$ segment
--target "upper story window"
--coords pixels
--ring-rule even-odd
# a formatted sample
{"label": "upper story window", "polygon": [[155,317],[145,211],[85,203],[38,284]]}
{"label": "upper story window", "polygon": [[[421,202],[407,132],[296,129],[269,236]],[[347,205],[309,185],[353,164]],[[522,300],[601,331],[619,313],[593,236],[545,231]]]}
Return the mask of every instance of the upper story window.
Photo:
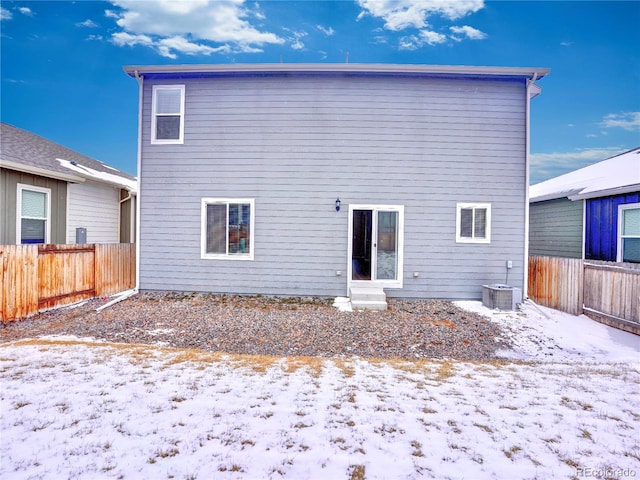
{"label": "upper story window", "polygon": [[16,230],[17,234],[16,244],[45,244],[50,242],[50,202],[51,190],[46,188],[37,187],[24,184],[17,184],[17,226]]}
{"label": "upper story window", "polygon": [[487,203],[457,203],[456,234],[456,243],[490,243],[491,225],[491,204]]}
{"label": "upper story window", "polygon": [[185,89],[185,85],[158,85],[153,86],[152,109],[152,121],[151,144],[180,144],[184,143],[184,121]]}
{"label": "upper story window", "polygon": [[617,261],[622,262],[640,262],[640,203],[628,204],[619,205],[618,210],[618,238]]}

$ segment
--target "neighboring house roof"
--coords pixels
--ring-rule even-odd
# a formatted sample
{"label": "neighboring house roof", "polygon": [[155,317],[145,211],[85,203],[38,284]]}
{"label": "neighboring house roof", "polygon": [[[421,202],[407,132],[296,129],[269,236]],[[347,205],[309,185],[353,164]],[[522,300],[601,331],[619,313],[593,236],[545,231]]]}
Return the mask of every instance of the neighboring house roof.
{"label": "neighboring house roof", "polygon": [[567,198],[574,200],[594,198],[640,191],[640,147],[609,158],[605,160],[531,186],[529,190],[529,199],[531,203],[562,198]]}
{"label": "neighboring house roof", "polygon": [[16,170],[72,182],[83,182],[87,180],[91,180],[127,189],[133,192],[137,192],[137,181],[136,177],[81,154],[30,132],[5,123],[0,123],[0,167]]}

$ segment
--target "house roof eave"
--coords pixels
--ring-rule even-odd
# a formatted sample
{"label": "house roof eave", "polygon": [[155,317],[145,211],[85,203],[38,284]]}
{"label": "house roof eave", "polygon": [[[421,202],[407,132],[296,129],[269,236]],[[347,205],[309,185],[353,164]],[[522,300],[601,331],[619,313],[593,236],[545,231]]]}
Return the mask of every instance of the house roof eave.
{"label": "house roof eave", "polygon": [[640,183],[630,185],[602,190],[594,191],[590,191],[583,193],[578,193],[574,195],[569,196],[569,199],[573,201],[578,200],[583,200],[604,197],[608,196],[623,195],[621,194],[640,192]]}
{"label": "house roof eave", "polygon": [[59,180],[77,183],[85,182],[86,178],[76,175],[63,173],[38,167],[0,159],[0,167],[22,172]]}
{"label": "house roof eave", "polygon": [[271,74],[295,73],[300,74],[344,73],[409,75],[430,76],[494,77],[499,78],[530,78],[541,79],[551,71],[547,68],[518,67],[460,66],[450,66],[411,64],[346,64],[198,64],[176,65],[151,65],[125,66],[124,71],[130,76],[135,78],[136,74],[145,77],[154,78],[201,77],[224,75]]}

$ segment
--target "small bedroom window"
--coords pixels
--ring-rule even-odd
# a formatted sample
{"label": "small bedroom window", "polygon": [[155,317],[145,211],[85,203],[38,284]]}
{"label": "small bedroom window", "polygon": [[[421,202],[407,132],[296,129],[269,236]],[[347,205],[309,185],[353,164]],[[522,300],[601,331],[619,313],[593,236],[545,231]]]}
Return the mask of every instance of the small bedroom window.
{"label": "small bedroom window", "polygon": [[17,184],[17,244],[44,244],[49,243],[50,233],[50,213],[51,209],[50,200],[51,190],[46,188],[37,187],[24,184]]}
{"label": "small bedroom window", "polygon": [[456,234],[456,243],[490,243],[491,225],[491,204],[487,203],[457,203]]}
{"label": "small bedroom window", "polygon": [[161,86],[157,85],[153,86],[152,109],[152,121],[151,144],[180,144],[184,143],[184,121],[185,89],[185,85],[173,85]]}
{"label": "small bedroom window", "polygon": [[253,260],[254,244],[254,199],[222,199],[206,198],[202,200],[201,223],[201,258],[206,259],[226,259]]}

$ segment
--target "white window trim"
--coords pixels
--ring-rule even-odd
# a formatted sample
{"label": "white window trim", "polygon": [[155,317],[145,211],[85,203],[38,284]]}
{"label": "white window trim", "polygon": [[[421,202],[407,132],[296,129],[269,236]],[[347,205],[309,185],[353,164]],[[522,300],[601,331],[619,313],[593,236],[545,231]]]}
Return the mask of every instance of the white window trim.
{"label": "white window trim", "polygon": [[51,189],[42,187],[38,187],[32,185],[17,183],[16,210],[16,244],[22,244],[21,233],[22,211],[22,191],[27,190],[46,194],[46,200],[47,216],[45,220],[45,244],[50,244],[51,216]]}
{"label": "white window trim", "polygon": [[[151,136],[151,144],[183,144],[184,142],[185,105],[185,85],[154,85],[152,89]],[[179,90],[181,95],[180,102],[180,110],[179,114],[180,118],[179,137],[178,139],[157,139],[156,136],[157,131],[156,130],[157,119],[156,108],[156,92],[159,90]],[[170,114],[159,114],[162,115],[175,115],[175,113]]]}
{"label": "white window trim", "polygon": [[[254,260],[255,242],[254,244],[255,230],[255,199],[227,198],[201,198],[201,259],[243,260]],[[250,204],[250,232],[249,237],[250,243],[249,254],[215,254],[206,252],[207,238],[206,206],[210,204],[231,204],[229,203]]]}
{"label": "white window trim", "polygon": [[[456,203],[456,243],[491,244],[491,203]],[[473,209],[480,208],[486,209],[487,213],[486,220],[486,234],[485,238],[474,238],[462,237],[460,232],[461,212],[462,209],[467,209],[472,207]]]}
{"label": "white window trim", "polygon": [[[617,262],[622,262],[623,254],[622,247],[623,243],[622,226],[622,212],[625,210],[640,209],[640,203],[634,203],[630,204],[622,204],[618,206],[617,244],[617,248],[616,259]],[[626,236],[623,238],[636,238],[638,237],[632,236]]]}

